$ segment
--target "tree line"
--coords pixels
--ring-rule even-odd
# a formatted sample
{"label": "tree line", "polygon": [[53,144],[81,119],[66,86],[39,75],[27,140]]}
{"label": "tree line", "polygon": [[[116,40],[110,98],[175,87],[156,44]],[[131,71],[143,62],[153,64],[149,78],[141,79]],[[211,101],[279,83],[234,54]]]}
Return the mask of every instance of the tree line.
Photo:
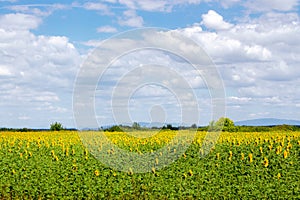
{"label": "tree line", "polygon": [[142,127],[136,122],[133,123],[132,126],[117,125],[104,129],[100,129],[109,132],[118,132],[136,130],[148,130],[152,129],[156,130],[179,130],[192,129],[196,129],[199,131],[206,131],[210,132],[212,131],[233,132],[259,132],[280,131],[300,131],[300,126],[289,125],[283,124],[284,125],[264,126],[236,126],[233,121],[233,120],[230,119],[225,117],[221,117],[219,120],[215,121],[211,121],[208,126],[199,127],[195,124],[192,125],[188,127],[186,126],[175,127],[170,124],[165,125],[162,127],[154,127],[148,128],[146,127]]}
{"label": "tree line", "polygon": [[[162,127],[141,127],[138,122],[134,122],[131,126],[121,125],[115,125],[108,128],[98,128],[102,131],[113,132],[122,132],[138,130],[140,131],[147,130],[177,130],[196,129],[199,131],[208,131],[208,132],[212,131],[235,132],[258,132],[281,131],[300,131],[300,126],[290,125],[282,124],[284,125],[266,126],[236,126],[231,119],[225,117],[221,117],[218,121],[212,121],[206,126],[199,127],[195,124],[188,126],[181,126],[177,127],[170,124],[165,125]],[[76,131],[77,129],[72,128],[70,129],[66,128],[61,124],[63,123],[55,122],[50,124],[50,129],[41,129],[19,128],[0,128],[0,131],[8,131],[15,132],[13,131],[22,132],[46,131],[60,131],[65,130]]]}

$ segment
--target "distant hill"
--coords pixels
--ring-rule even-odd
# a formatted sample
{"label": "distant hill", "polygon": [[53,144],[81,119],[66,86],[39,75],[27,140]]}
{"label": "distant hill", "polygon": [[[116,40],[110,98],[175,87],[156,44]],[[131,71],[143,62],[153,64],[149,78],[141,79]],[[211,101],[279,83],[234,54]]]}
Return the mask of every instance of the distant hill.
{"label": "distant hill", "polygon": [[145,127],[149,128],[154,127],[163,127],[165,124],[166,126],[166,124],[158,122],[151,122],[153,123],[145,122],[137,122],[139,123],[141,127]]}
{"label": "distant hill", "polygon": [[191,126],[191,125],[184,123],[169,123],[153,122],[152,123],[146,122],[138,122],[141,127],[151,128],[152,127],[156,127],[160,128],[164,126],[168,126],[166,125],[170,124],[174,127],[184,126],[187,127]]}
{"label": "distant hill", "polygon": [[267,118],[262,118],[260,119],[256,119],[240,121],[235,122],[235,125],[240,126],[270,126],[286,124],[287,125],[300,125],[300,120],[289,120],[285,119]]}

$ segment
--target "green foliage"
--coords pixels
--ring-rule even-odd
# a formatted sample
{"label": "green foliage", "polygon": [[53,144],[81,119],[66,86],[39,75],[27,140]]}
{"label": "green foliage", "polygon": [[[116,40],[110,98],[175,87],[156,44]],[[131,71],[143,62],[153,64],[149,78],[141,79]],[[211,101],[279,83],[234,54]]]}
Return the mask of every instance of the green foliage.
{"label": "green foliage", "polygon": [[284,125],[280,125],[272,127],[273,130],[282,131],[295,131],[299,130],[299,127],[294,126],[290,125],[282,124]]}
{"label": "green foliage", "polygon": [[272,127],[262,126],[236,126],[237,132],[267,132],[272,131]]}
{"label": "green foliage", "polygon": [[55,122],[56,123],[52,123],[50,126],[50,130],[53,131],[59,131],[64,130],[63,125],[61,123]]}
{"label": "green foliage", "polygon": [[279,131],[300,131],[300,127],[299,126],[287,125],[279,125],[275,126],[236,126],[235,128],[237,132],[262,132]]}
{"label": "green foliage", "polygon": [[196,124],[192,124],[191,127],[193,129],[197,129],[197,125]]}
{"label": "green foliage", "polygon": [[132,125],[132,128],[136,130],[140,130],[141,128],[140,124],[136,122],[135,121]]}
{"label": "green foliage", "polygon": [[167,124],[167,126],[163,126],[162,129],[163,130],[179,130],[179,127],[174,127],[170,124]]}
{"label": "green foliage", "polygon": [[236,129],[234,123],[231,119],[223,117],[221,117],[217,122],[211,121],[208,127],[208,130],[211,131],[221,131],[232,132],[236,131]]}
{"label": "green foliage", "polygon": [[104,130],[104,131],[111,132],[123,132],[123,130],[120,126],[114,125],[116,126],[113,126],[109,128]]}
{"label": "green foliage", "polygon": [[[42,140],[33,141],[32,139],[25,140],[12,137],[6,140],[1,135],[0,146],[0,199],[299,199],[300,195],[299,181],[300,177],[300,162],[299,158],[300,146],[300,139],[299,134],[282,133],[273,138],[273,133],[261,133],[258,139],[246,139],[247,143],[235,140],[241,133],[226,133],[227,139],[220,143],[205,157],[200,157],[201,143],[194,142],[186,152],[185,156],[181,156],[178,160],[167,167],[155,172],[129,174],[112,169],[102,164],[88,153],[87,160],[84,146],[80,143],[62,143],[61,137],[69,134],[64,132],[50,137],[53,142]],[[287,158],[283,158],[283,152],[291,144]],[[145,145],[143,143],[137,146],[133,144],[127,148],[139,148]],[[268,158],[269,163],[268,167],[263,166],[264,158]],[[282,152],[277,155],[276,150],[277,146],[282,146]],[[248,154],[253,154],[253,162],[249,162]],[[99,176],[95,175],[95,170],[99,170]],[[155,143],[147,148],[154,148]],[[65,154],[69,148],[69,155]],[[60,158],[56,161],[53,157]],[[245,158],[242,160],[242,152]],[[262,153],[259,151],[262,146]],[[72,153],[73,148],[75,153]]]}

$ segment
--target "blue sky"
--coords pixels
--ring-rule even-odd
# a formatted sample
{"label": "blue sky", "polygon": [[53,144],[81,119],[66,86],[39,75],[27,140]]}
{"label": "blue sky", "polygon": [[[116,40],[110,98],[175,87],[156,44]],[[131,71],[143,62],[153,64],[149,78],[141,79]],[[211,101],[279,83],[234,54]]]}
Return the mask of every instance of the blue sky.
{"label": "blue sky", "polygon": [[[58,121],[67,127],[76,127],[73,112],[73,91],[77,73],[92,51],[103,41],[123,32],[138,28],[153,27],[166,28],[193,40],[209,55],[222,77],[226,94],[226,115],[235,121],[258,118],[273,118],[299,119],[300,107],[300,31],[299,4],[298,0],[263,0],[139,0],[68,1],[42,1],[0,0],[0,127],[19,127],[48,128],[50,123]],[[99,125],[118,123],[113,118],[110,107],[112,91],[119,78],[131,69],[130,65],[151,62],[174,66],[181,70],[180,74],[187,79],[197,97],[200,114],[199,125],[206,125],[211,119],[212,105],[208,90],[203,87],[203,81],[188,67],[184,68],[176,58],[166,54],[150,51],[145,51],[120,58],[107,73],[107,77],[103,78],[104,82],[99,82],[95,100],[96,104],[95,114]],[[148,85],[135,91],[128,101],[131,121],[150,121],[181,122],[180,106],[172,93],[166,88],[155,85]],[[188,120],[187,124],[193,122]]]}

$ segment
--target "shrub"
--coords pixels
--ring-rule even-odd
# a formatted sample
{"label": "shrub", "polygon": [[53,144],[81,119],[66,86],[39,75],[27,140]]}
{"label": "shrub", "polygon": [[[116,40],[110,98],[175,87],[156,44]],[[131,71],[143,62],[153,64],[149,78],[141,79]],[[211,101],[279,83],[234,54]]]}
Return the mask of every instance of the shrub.
{"label": "shrub", "polygon": [[55,122],[56,123],[52,123],[50,126],[50,130],[53,131],[60,131],[64,129],[61,123]]}

